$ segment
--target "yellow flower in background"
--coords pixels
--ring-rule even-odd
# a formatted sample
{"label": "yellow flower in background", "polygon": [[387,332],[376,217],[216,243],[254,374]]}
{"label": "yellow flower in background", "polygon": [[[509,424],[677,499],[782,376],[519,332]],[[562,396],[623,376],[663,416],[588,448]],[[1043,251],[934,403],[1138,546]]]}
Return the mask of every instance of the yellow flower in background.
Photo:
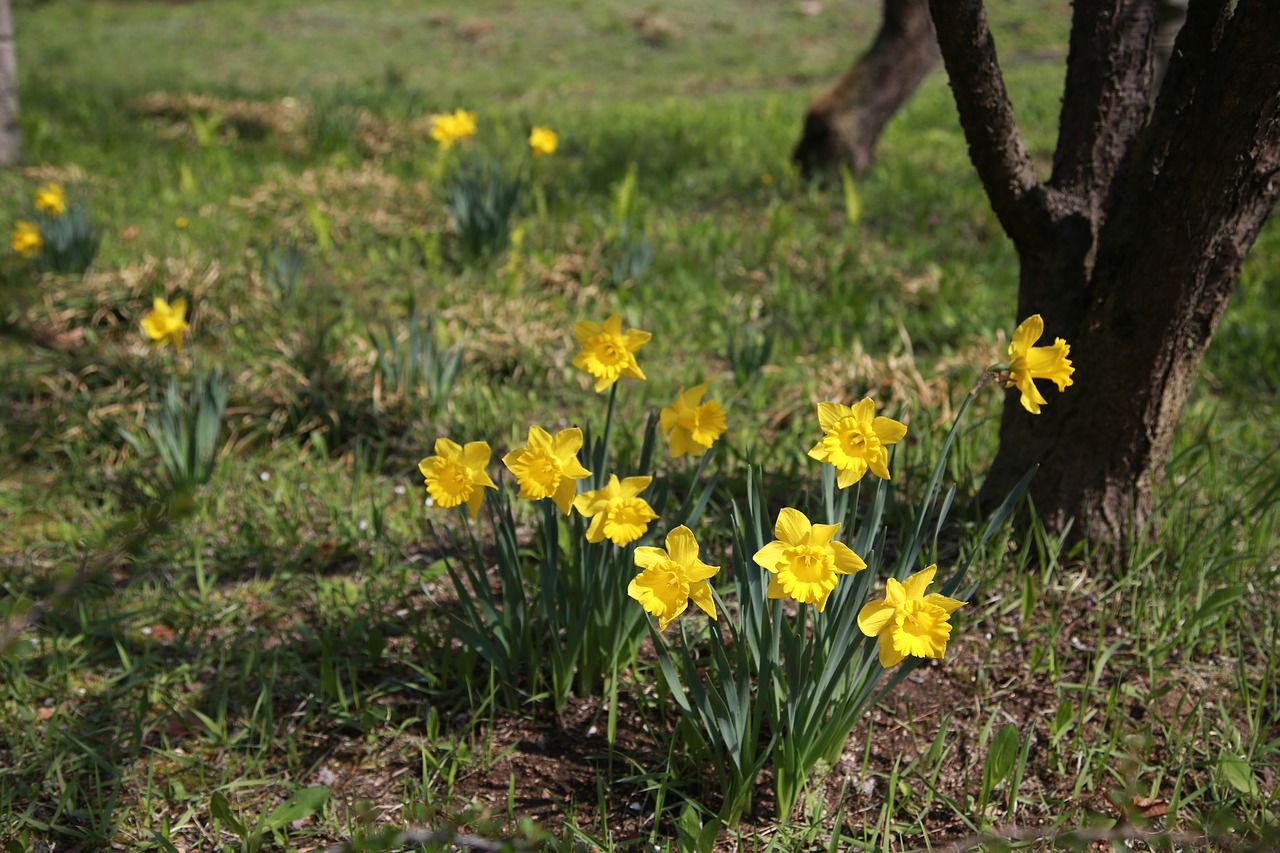
{"label": "yellow flower in background", "polygon": [[469,442],[464,447],[447,438],[439,437],[435,443],[435,455],[422,459],[419,464],[419,468],[424,477],[427,490],[434,502],[443,507],[454,507],[466,502],[471,519],[476,519],[481,507],[485,488],[497,488],[485,470],[491,459],[491,449],[487,442],[481,441]]}
{"label": "yellow flower in background", "polygon": [[14,251],[25,256],[33,255],[41,251],[44,243],[38,225],[28,221],[20,220],[15,223],[11,238],[11,246]]}
{"label": "yellow flower in background", "polygon": [[864,635],[879,637],[879,662],[886,668],[898,665],[906,656],[943,658],[952,628],[949,619],[951,613],[966,603],[937,593],[924,594],[936,574],[937,565],[932,565],[901,582],[888,578],[885,599],[866,603],[858,614],[858,624]]}
{"label": "yellow flower in background", "polygon": [[804,514],[794,508],[782,508],[777,519],[774,532],[776,539],[755,553],[753,560],[772,574],[767,592],[769,599],[793,598],[800,602],[816,605],[819,612],[823,611],[828,598],[835,587],[839,576],[855,573],[866,568],[865,562],[848,546],[832,539],[839,529],[840,524],[812,524]]}
{"label": "yellow flower in background", "polygon": [[36,208],[54,217],[59,216],[66,212],[67,207],[64,190],[60,183],[50,182],[36,190],[35,197],[35,204]]}
{"label": "yellow flower in background", "polygon": [[534,126],[531,131],[528,141],[534,157],[553,154],[558,148],[558,135],[551,128],[544,126]]}
{"label": "yellow flower in background", "polygon": [[1048,347],[1037,347],[1032,345],[1044,334],[1044,323],[1041,315],[1035,314],[1024,320],[1016,329],[1008,349],[1010,361],[1007,388],[1017,387],[1021,394],[1020,402],[1027,411],[1033,414],[1039,414],[1041,406],[1047,402],[1035,385],[1034,379],[1049,379],[1056,384],[1060,393],[1073,383],[1071,376],[1075,370],[1068,358],[1070,347],[1063,338],[1056,338],[1053,345]]}
{"label": "yellow flower in background", "polygon": [[665,630],[670,622],[686,610],[690,599],[714,620],[717,614],[714,600],[707,579],[719,572],[719,567],[708,565],[699,560],[699,547],[690,529],[682,525],[669,532],[666,541],[666,550],[650,546],[637,546],[634,555],[635,564],[643,570],[628,585],[628,595],[639,602],[647,612],[659,619],[659,630]]}
{"label": "yellow flower in background", "polygon": [[623,331],[621,316],[614,313],[603,324],[590,321],[580,321],[575,324],[573,334],[583,350],[573,358],[572,365],[591,374],[595,379],[595,391],[600,392],[611,386],[621,375],[645,381],[646,377],[639,367],[634,354],[638,349],[650,340],[651,336],[649,332],[633,329]]}
{"label": "yellow flower in background", "polygon": [[153,309],[142,317],[142,327],[153,345],[171,344],[179,353],[183,351],[183,334],[190,329],[185,317],[187,304],[185,299],[177,299],[171,305],[162,298],[154,297]]}
{"label": "yellow flower in background", "polygon": [[589,476],[590,472],[578,462],[577,455],[583,443],[583,432],[577,428],[564,429],[553,437],[545,430],[535,425],[530,427],[526,446],[511,451],[503,457],[503,462],[516,478],[520,488],[518,497],[536,500],[550,497],[565,514],[570,514],[577,491],[576,480]]}
{"label": "yellow flower in background", "polygon": [[807,453],[810,457],[833,465],[838,471],[837,484],[839,488],[846,488],[861,479],[868,470],[882,479],[890,479],[887,446],[898,442],[905,436],[907,429],[904,424],[886,417],[875,417],[875,402],[868,397],[851,407],[832,402],[818,403],[818,415],[821,427],[827,434]]}
{"label": "yellow flower in background", "polygon": [[432,114],[432,126],[430,132],[430,136],[439,143],[442,148],[447,148],[460,141],[475,135],[477,128],[476,113],[459,108],[452,113]]}
{"label": "yellow flower in background", "polygon": [[725,413],[719,403],[713,399],[703,403],[699,402],[707,391],[709,383],[702,383],[686,391],[682,385],[674,404],[660,411],[660,424],[664,434],[669,439],[672,458],[677,458],[686,454],[701,454],[708,450],[726,429]]}
{"label": "yellow flower in background", "polygon": [[183,216],[178,216],[175,220],[175,224],[177,228],[184,229],[189,226],[189,221],[187,217]]}
{"label": "yellow flower in background", "polygon": [[651,506],[638,495],[648,487],[652,480],[649,476],[629,477],[619,482],[617,475],[610,475],[609,481],[603,488],[583,493],[575,498],[573,505],[582,515],[592,519],[585,536],[589,542],[597,543],[608,537],[617,546],[623,546],[641,537],[647,529],[649,522],[658,517]]}

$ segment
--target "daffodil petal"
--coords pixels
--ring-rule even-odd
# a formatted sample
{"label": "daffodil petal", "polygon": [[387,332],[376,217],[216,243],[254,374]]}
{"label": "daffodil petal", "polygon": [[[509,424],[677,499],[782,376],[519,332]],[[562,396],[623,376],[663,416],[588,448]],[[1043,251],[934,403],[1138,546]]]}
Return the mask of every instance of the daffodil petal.
{"label": "daffodil petal", "polygon": [[891,632],[887,631],[879,635],[878,652],[879,661],[883,668],[890,668],[896,666],[904,659],[905,655],[894,647]]}
{"label": "daffodil petal", "polygon": [[817,408],[820,425],[824,432],[832,429],[838,421],[853,414],[849,407],[835,402],[826,401],[819,403]]}
{"label": "daffodil petal", "polygon": [[710,587],[705,581],[690,584],[689,598],[702,610],[713,619],[717,619],[717,613],[715,604]]}
{"label": "daffodil petal", "polygon": [[876,417],[873,421],[873,430],[883,444],[891,444],[896,443],[904,437],[908,428],[902,423],[886,417]]}
{"label": "daffodil petal", "polygon": [[896,610],[884,600],[868,601],[861,609],[857,618],[859,629],[867,636],[878,636],[894,617]]}
{"label": "daffodil petal", "polygon": [[1043,335],[1044,323],[1040,314],[1034,314],[1022,321],[1016,329],[1010,343],[1009,350],[1010,356],[1025,355],[1038,339]]}
{"label": "daffodil petal", "polygon": [[865,462],[868,469],[876,476],[889,481],[891,477],[887,464],[888,458],[888,453],[886,449],[881,447],[879,452]]}
{"label": "daffodil petal", "polygon": [[851,574],[866,568],[866,563],[850,548],[844,542],[832,541],[833,553],[836,571],[842,574]]}
{"label": "daffodil petal", "polygon": [[776,572],[777,563],[784,556],[787,545],[783,542],[775,540],[766,545],[754,554],[753,559],[759,566],[771,572]]}
{"label": "daffodil petal", "polygon": [[868,397],[861,400],[850,408],[853,417],[860,421],[872,423],[874,418],[875,408],[874,400]]}
{"label": "daffodil petal", "polygon": [[807,543],[811,545],[820,545],[830,543],[841,526],[840,524],[815,524],[811,525],[807,539]]}
{"label": "daffodil petal", "polygon": [[936,593],[932,593],[924,597],[925,603],[931,605],[940,607],[950,613],[962,606],[968,603],[967,602],[955,599]]}
{"label": "daffodil petal", "polygon": [[681,525],[669,532],[666,538],[667,549],[671,559],[682,566],[687,568],[697,562],[699,551],[699,547],[692,532],[687,526]]}
{"label": "daffodil petal", "polygon": [[920,599],[924,597],[925,591],[933,581],[938,567],[934,564],[910,576],[902,583],[905,599],[910,600]]}
{"label": "daffodil petal", "polygon": [[805,515],[794,508],[786,507],[779,512],[774,531],[775,537],[783,543],[790,545],[796,545],[804,543],[812,525]]}

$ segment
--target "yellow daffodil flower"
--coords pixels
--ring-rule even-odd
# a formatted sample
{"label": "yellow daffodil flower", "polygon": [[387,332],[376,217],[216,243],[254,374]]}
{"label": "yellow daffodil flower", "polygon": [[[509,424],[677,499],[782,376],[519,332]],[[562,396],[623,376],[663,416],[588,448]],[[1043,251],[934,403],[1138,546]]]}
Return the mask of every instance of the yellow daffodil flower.
{"label": "yellow daffodil flower", "polygon": [[11,238],[11,246],[14,251],[24,256],[29,256],[39,253],[43,246],[43,239],[38,225],[28,221],[20,220],[15,223]]}
{"label": "yellow daffodil flower", "polygon": [[573,334],[583,350],[573,358],[572,365],[591,374],[595,379],[595,391],[600,392],[611,386],[621,375],[645,381],[646,376],[639,367],[634,354],[638,349],[650,340],[651,333],[635,329],[622,330],[621,315],[613,314],[603,324],[590,321],[581,321],[575,324]]}
{"label": "yellow daffodil flower", "polygon": [[818,415],[821,427],[827,434],[807,453],[811,458],[832,464],[838,471],[837,486],[844,489],[859,481],[868,471],[883,479],[890,479],[887,446],[898,442],[905,436],[907,429],[905,425],[893,419],[875,416],[875,402],[867,397],[851,407],[832,402],[818,403]]}
{"label": "yellow daffodil flower", "polygon": [[153,309],[142,317],[142,327],[153,345],[171,344],[179,352],[183,351],[183,334],[190,329],[185,319],[187,304],[185,299],[177,299],[171,305],[162,298],[156,296],[153,301]]}
{"label": "yellow daffodil flower", "polygon": [[491,459],[491,449],[487,442],[481,441],[469,442],[464,447],[447,438],[439,437],[435,443],[435,455],[422,459],[419,464],[419,470],[423,474],[427,491],[436,504],[443,507],[454,507],[466,502],[471,519],[476,519],[482,506],[484,488],[497,488],[485,470]]}
{"label": "yellow daffodil flower", "polygon": [[531,129],[528,143],[535,157],[553,154],[558,146],[558,135],[551,128],[544,126],[536,126]]}
{"label": "yellow daffodil flower", "polygon": [[442,148],[447,148],[458,142],[474,136],[477,130],[476,113],[459,108],[452,113],[433,114],[430,135]]}
{"label": "yellow daffodil flower", "polygon": [[1039,414],[1041,406],[1047,402],[1036,387],[1034,379],[1049,379],[1056,384],[1060,393],[1073,383],[1071,376],[1075,370],[1068,358],[1070,347],[1063,338],[1056,338],[1053,345],[1048,347],[1037,347],[1032,345],[1044,334],[1044,322],[1040,314],[1035,314],[1022,321],[1016,329],[1008,349],[1010,361],[1007,388],[1017,387],[1021,393],[1020,401],[1023,407],[1032,414]]}
{"label": "yellow daffodil flower", "polygon": [[924,594],[936,574],[937,565],[932,565],[901,582],[888,578],[885,599],[866,603],[858,614],[858,624],[864,635],[879,637],[879,662],[886,668],[895,666],[907,656],[943,658],[952,628],[949,619],[952,612],[966,603],[937,593]]}
{"label": "yellow daffodil flower", "polygon": [[503,462],[516,478],[520,488],[518,497],[538,500],[549,497],[566,515],[570,513],[577,491],[576,480],[589,476],[590,472],[578,462],[577,455],[583,443],[583,432],[577,428],[563,429],[553,438],[547,431],[535,425],[529,428],[526,446],[511,451],[503,457]]}
{"label": "yellow daffodil flower", "polygon": [[839,529],[840,524],[812,524],[804,514],[794,508],[783,508],[778,515],[774,532],[776,539],[755,553],[753,560],[772,574],[767,592],[769,599],[793,598],[800,602],[816,605],[819,612],[823,611],[828,598],[835,587],[839,576],[855,573],[866,568],[865,562],[848,546],[832,539]]}
{"label": "yellow daffodil flower", "polygon": [[609,481],[603,488],[583,493],[575,498],[573,505],[582,515],[592,519],[585,536],[589,542],[597,543],[608,537],[617,546],[623,546],[641,537],[647,529],[648,523],[658,517],[646,500],[637,497],[652,482],[652,476],[629,477],[619,482],[617,475],[610,475]]}
{"label": "yellow daffodil flower", "polygon": [[701,454],[708,450],[726,429],[725,413],[719,403],[713,399],[704,403],[700,402],[707,390],[709,383],[703,383],[686,390],[682,386],[673,405],[660,410],[660,425],[670,444],[670,451],[673,459],[687,454]]}
{"label": "yellow daffodil flower", "polygon": [[49,182],[35,191],[35,204],[36,208],[54,217],[59,216],[66,212],[67,207],[64,189],[59,183]]}
{"label": "yellow daffodil flower", "polygon": [[628,595],[639,602],[647,612],[659,619],[659,630],[665,630],[670,622],[686,610],[690,599],[712,619],[716,619],[716,607],[707,579],[719,572],[719,567],[708,565],[699,560],[699,546],[688,527],[681,525],[670,532],[666,539],[666,550],[650,546],[640,546],[635,549],[634,561],[643,571],[632,580],[628,587]]}

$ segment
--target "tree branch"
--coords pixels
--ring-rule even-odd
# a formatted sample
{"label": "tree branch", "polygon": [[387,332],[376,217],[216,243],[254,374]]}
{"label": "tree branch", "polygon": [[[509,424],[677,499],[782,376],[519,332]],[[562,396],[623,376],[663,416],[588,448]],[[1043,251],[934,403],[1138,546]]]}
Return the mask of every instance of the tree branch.
{"label": "tree branch", "polygon": [[1049,185],[1077,199],[1096,227],[1102,206],[1133,141],[1147,119],[1152,62],[1152,40],[1156,17],[1155,0],[1075,0],[1066,79],[1053,172]]}
{"label": "tree branch", "polygon": [[1002,227],[1017,245],[1028,245],[1042,237],[1046,210],[1043,189],[1019,132],[1001,72],[982,0],[930,0],[930,9],[972,160]]}
{"label": "tree branch", "polygon": [[[1276,172],[1280,167],[1280,56],[1274,48],[1280,38],[1280,4],[1270,0],[1239,0],[1229,18],[1221,0],[1193,1],[1153,117],[1135,145],[1131,176],[1105,227],[1103,250],[1134,254],[1132,240],[1105,240],[1107,230],[1125,234],[1154,211],[1163,211],[1170,221],[1183,223],[1179,244],[1152,249],[1161,258],[1179,254],[1223,269],[1200,282],[1215,287],[1234,284],[1235,273],[1280,193]],[[1195,293],[1188,298],[1201,302],[1203,296]]]}

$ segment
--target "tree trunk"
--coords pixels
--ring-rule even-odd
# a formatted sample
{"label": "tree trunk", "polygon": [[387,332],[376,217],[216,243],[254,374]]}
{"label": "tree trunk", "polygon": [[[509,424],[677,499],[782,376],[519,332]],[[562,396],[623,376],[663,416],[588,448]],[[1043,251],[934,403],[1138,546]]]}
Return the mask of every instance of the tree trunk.
{"label": "tree trunk", "polygon": [[802,136],[795,148],[792,157],[806,178],[833,169],[843,162],[849,166],[855,177],[861,177],[873,162],[875,147],[885,125],[907,101],[937,61],[939,55],[926,0],[885,0],[881,27],[871,46],[831,88],[811,104],[806,115]]}
{"label": "tree trunk", "polygon": [[20,126],[18,120],[18,96],[15,47],[10,0],[0,0],[0,166],[9,166],[17,163],[20,156]]}
{"label": "tree trunk", "polygon": [[1193,0],[1154,109],[1148,107],[1156,3],[1152,0],[1076,0],[1057,151],[1050,180],[1041,183],[1017,131],[980,0],[931,0],[932,13],[971,155],[997,216],[1014,243],[1021,261],[1018,320],[1037,312],[1045,317],[1047,338],[1064,337],[1071,345],[1075,383],[1034,416],[1022,409],[1015,392],[1006,397],[997,456],[983,488],[983,501],[998,501],[1032,465],[1041,466],[1030,490],[1040,516],[1052,530],[1063,531],[1074,518],[1075,534],[1116,541],[1140,531],[1152,511],[1153,488],[1163,474],[1175,425],[1245,257],[1280,191],[1280,2],[1259,0]]}

